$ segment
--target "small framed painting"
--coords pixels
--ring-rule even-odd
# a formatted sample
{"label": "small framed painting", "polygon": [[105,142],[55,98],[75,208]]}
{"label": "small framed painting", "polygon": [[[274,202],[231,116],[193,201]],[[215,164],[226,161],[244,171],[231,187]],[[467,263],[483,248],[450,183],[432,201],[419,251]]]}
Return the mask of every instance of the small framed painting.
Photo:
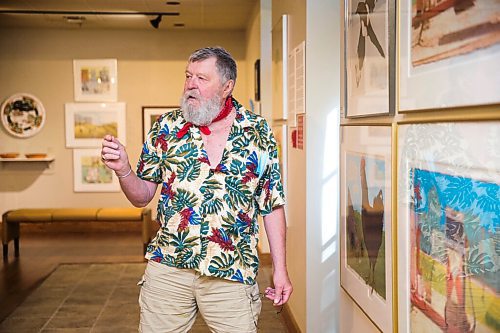
{"label": "small framed painting", "polygon": [[74,177],[74,192],[116,192],[120,191],[119,180],[111,169],[107,168],[101,160],[101,149],[73,149]]}
{"label": "small framed painting", "polygon": [[74,95],[75,101],[84,102],[117,102],[117,59],[82,59],[80,60],[73,60],[74,90]]}
{"label": "small framed painting", "polygon": [[[393,241],[392,228],[392,126],[343,126],[341,130],[342,135],[341,148],[341,254],[340,280],[342,287],[382,332],[393,332],[393,302],[392,273],[394,269],[392,258]],[[362,141],[362,133],[366,131],[368,127],[376,127],[376,130],[369,131],[378,139],[376,144]]]}
{"label": "small framed painting", "polygon": [[153,124],[159,117],[165,113],[178,109],[180,107],[174,106],[142,106],[143,124],[143,141],[145,141],[147,135],[151,128]]}
{"label": "small framed painting", "polygon": [[66,138],[66,147],[100,147],[103,138],[107,133],[117,138],[122,144],[126,145],[126,129],[125,122],[126,116],[125,112],[126,108],[125,103],[67,103],[65,106]]}

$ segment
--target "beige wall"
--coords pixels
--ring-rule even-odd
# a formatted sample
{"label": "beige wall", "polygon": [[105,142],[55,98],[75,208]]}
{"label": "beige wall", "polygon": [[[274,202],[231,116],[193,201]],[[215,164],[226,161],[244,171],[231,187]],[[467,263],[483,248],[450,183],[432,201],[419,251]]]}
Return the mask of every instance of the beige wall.
{"label": "beige wall", "polygon": [[0,212],[18,207],[75,207],[98,206],[130,206],[122,193],[73,193],[73,149],[65,147],[64,103],[74,102],[72,59],[118,58],[118,101],[126,103],[127,145],[132,166],[136,166],[142,143],[142,106],[163,105],[178,105],[183,83],[186,59],[194,49],[205,46],[222,45],[230,51],[238,62],[239,74],[234,96],[248,107],[246,47],[246,32],[212,31],[208,32],[162,31],[143,31],[57,30],[4,29],[0,31],[0,77],[9,79],[0,79],[0,97],[2,101],[12,94],[22,92],[34,94],[43,102],[47,113],[47,121],[42,131],[33,137],[25,139],[14,138],[0,129],[0,152],[12,151],[25,152],[47,152],[55,156],[55,161],[47,169],[43,163],[0,163]]}
{"label": "beige wall", "polygon": [[[307,322],[307,303],[306,262],[306,184],[306,150],[293,149],[289,143],[288,151],[287,204],[287,219],[288,223],[287,236],[287,261],[289,273],[294,287],[294,291],[289,303],[291,313],[302,332],[306,332]],[[306,2],[301,0],[272,1],[272,27],[276,26],[283,14],[288,14],[288,49],[286,54],[306,39]],[[290,132],[287,140],[290,142]]]}

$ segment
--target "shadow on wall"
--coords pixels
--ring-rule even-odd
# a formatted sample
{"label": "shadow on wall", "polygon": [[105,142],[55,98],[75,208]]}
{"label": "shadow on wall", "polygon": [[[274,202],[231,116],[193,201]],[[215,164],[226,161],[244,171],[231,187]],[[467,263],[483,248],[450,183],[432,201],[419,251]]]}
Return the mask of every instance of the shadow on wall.
{"label": "shadow on wall", "polygon": [[26,163],[21,166],[15,162],[4,162],[0,164],[0,192],[18,192],[27,189],[38,179],[47,167],[45,163],[43,162]]}

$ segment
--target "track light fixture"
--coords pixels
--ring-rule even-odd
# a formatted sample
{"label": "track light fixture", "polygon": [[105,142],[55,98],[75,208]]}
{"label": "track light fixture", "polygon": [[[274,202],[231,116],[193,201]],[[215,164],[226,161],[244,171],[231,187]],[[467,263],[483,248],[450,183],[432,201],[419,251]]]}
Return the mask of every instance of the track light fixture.
{"label": "track light fixture", "polygon": [[150,20],[151,25],[156,29],[160,28],[159,27],[159,25],[162,19],[162,14],[160,14],[154,19]]}
{"label": "track light fixture", "polygon": [[133,15],[158,16],[154,19],[150,20],[151,25],[156,29],[158,28],[163,16],[178,16],[181,14],[178,12],[140,12],[118,11],[117,12],[111,11],[68,11],[46,10],[0,10],[0,14],[11,14],[34,15],[41,15],[46,14],[59,15],[63,15],[67,16],[71,15],[75,15],[83,17],[86,15],[124,15],[131,16]]}

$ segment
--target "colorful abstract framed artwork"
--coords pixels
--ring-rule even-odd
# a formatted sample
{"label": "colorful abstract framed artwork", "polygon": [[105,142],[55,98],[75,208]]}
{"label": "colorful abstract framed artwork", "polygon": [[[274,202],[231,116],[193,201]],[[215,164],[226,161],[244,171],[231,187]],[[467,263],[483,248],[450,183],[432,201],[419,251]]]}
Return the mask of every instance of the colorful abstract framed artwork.
{"label": "colorful abstract framed artwork", "polygon": [[106,167],[101,160],[101,153],[100,149],[73,149],[74,181],[74,192],[116,192],[120,191],[120,187],[118,179],[112,170]]}
{"label": "colorful abstract framed artwork", "polygon": [[75,101],[84,102],[117,102],[117,59],[82,59],[80,60],[73,60],[74,92]]}
{"label": "colorful abstract framed artwork", "polygon": [[[392,174],[392,126],[343,126],[341,130],[341,249],[341,258],[340,281],[343,288],[377,327],[384,332],[392,332],[393,328],[392,251],[393,246],[392,229],[392,188],[391,184]],[[362,141],[362,132],[368,127],[374,127],[373,135],[378,137],[377,144]]]}
{"label": "colorful abstract framed artwork", "polygon": [[483,121],[479,122],[447,122],[428,124],[407,124],[398,126],[398,284],[399,332],[498,332],[500,325],[500,250],[500,152],[497,145],[500,140],[500,121]]}
{"label": "colorful abstract framed artwork", "polygon": [[444,0],[400,0],[399,60],[399,112],[494,104],[500,103],[499,89],[500,85],[500,25],[498,19],[500,12],[500,6],[497,0],[483,0],[479,1],[465,0],[458,1]]}
{"label": "colorful abstract framed artwork", "polygon": [[117,138],[122,144],[126,144],[126,107],[125,103],[65,103],[65,110],[66,136],[66,147],[100,147],[102,139],[107,133]]}
{"label": "colorful abstract framed artwork", "polygon": [[143,141],[145,141],[146,137],[152,126],[155,121],[162,115],[167,112],[169,112],[179,108],[180,107],[174,106],[143,106],[142,109],[142,113],[143,119],[142,117],[143,127]]}
{"label": "colorful abstract framed artwork", "polygon": [[390,115],[394,113],[395,71],[395,51],[396,21],[395,6],[396,0],[345,0],[344,70],[345,74],[345,115],[350,118],[380,115]]}

